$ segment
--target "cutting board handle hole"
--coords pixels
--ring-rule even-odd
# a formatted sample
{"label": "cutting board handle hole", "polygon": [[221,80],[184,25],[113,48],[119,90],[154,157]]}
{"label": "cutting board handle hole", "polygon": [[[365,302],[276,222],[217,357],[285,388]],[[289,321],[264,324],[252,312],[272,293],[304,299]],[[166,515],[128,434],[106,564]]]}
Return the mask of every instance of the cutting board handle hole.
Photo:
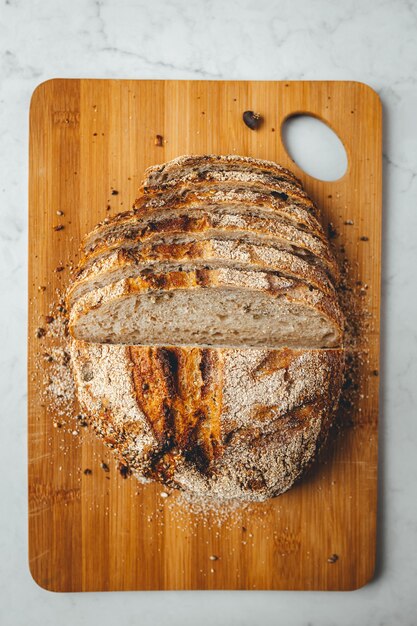
{"label": "cutting board handle hole", "polygon": [[283,122],[281,128],[281,135],[284,146],[291,159],[295,162],[297,166],[310,176],[323,181],[335,181],[341,178],[347,171],[348,161],[346,150],[342,142],[338,136],[325,122],[311,114],[302,113],[289,116]]}

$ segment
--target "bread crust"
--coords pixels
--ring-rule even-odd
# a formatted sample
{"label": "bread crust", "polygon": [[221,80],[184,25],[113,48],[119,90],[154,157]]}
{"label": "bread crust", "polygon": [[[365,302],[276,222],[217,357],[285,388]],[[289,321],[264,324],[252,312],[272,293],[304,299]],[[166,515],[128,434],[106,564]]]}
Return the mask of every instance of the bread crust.
{"label": "bread crust", "polygon": [[[285,210],[286,206],[302,209],[316,217],[317,212],[313,202],[302,189],[286,181],[277,182],[267,175],[263,174],[246,174],[240,178],[236,172],[207,173],[204,179],[200,179],[189,176],[179,177],[168,184],[152,188],[143,186],[139,189],[140,195],[133,208],[140,209],[145,202],[160,206],[174,204],[184,197],[189,194],[197,199],[211,198],[215,199],[230,196],[233,200],[233,195],[249,202],[270,204],[277,209]],[[250,180],[241,180],[246,178]]]}
{"label": "bread crust", "polygon": [[237,349],[171,348],[138,347],[92,344],[79,341],[72,341],[70,353],[81,408],[99,436],[141,480],[156,480],[173,487],[178,487],[201,497],[261,501],[284,492],[304,473],[326,439],[333,419],[343,377],[344,350]]}
{"label": "bread crust", "polygon": [[[274,162],[235,155],[186,155],[147,169],[134,209],[105,220],[84,238],[81,259],[68,295],[71,362],[81,408],[96,432],[140,481],[156,480],[203,499],[261,501],[285,492],[305,473],[328,436],[342,386],[344,365],[343,318],[332,281],[338,281],[339,271],[320,222],[320,212],[295,175]],[[334,349],[249,347],[272,342],[276,344],[309,345],[339,345]],[[124,340],[158,344],[161,328],[168,329],[165,340],[186,345],[122,345]],[[184,325],[167,324],[173,314],[172,301],[184,315]],[[241,331],[231,312],[242,314]],[[205,343],[219,345],[226,342],[233,347],[205,347]],[[196,336],[198,346],[189,345]],[[307,322],[310,333],[302,332]]]}
{"label": "bread crust", "polygon": [[168,182],[155,185],[148,184],[145,180],[139,189],[139,193],[147,197],[153,197],[167,194],[184,192],[194,189],[198,191],[210,190],[213,186],[226,191],[230,188],[240,188],[242,192],[254,190],[266,195],[285,201],[289,199],[303,206],[314,214],[317,212],[313,202],[301,187],[284,178],[277,178],[266,173],[242,172],[235,170],[212,171],[208,170],[203,174],[193,172],[180,174]]}
{"label": "bread crust", "polygon": [[324,239],[326,237],[321,224],[311,210],[311,206],[306,202],[290,196],[283,192],[268,191],[252,185],[239,186],[234,183],[220,184],[214,181],[187,187],[179,185],[169,191],[139,196],[134,205],[134,213],[138,216],[145,216],[171,209],[182,210],[194,210],[199,208],[226,209],[235,210],[239,208],[247,213],[259,214],[266,213],[266,215],[278,216],[301,228],[307,229]]}

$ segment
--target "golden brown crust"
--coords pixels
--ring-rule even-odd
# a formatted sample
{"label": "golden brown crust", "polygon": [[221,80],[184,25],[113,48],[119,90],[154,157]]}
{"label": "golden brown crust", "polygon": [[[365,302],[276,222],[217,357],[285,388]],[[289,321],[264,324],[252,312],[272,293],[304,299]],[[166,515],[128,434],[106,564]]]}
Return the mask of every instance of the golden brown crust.
{"label": "golden brown crust", "polygon": [[145,477],[152,478],[164,471],[165,478],[169,473],[163,465],[168,462],[176,464],[176,456],[180,455],[204,472],[220,453],[220,441],[219,410],[221,406],[221,353],[205,349],[194,348],[187,350],[172,347],[160,348],[142,348],[133,346],[128,348],[131,361],[136,396],[138,404],[145,415],[159,445],[156,454],[150,458]]}

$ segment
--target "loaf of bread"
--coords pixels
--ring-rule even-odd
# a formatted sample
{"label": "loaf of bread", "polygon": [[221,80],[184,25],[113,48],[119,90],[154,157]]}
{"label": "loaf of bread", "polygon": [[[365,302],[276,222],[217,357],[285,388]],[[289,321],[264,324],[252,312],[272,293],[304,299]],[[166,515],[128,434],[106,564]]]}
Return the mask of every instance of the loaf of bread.
{"label": "loaf of bread", "polygon": [[187,155],[147,170],[132,211],[122,213],[99,224],[83,241],[80,261],[67,294],[72,363],[81,406],[96,431],[140,480],[156,480],[204,498],[261,500],[288,490],[309,466],[326,439],[336,409],[343,378],[343,318],[335,290],[340,272],[321,225],[319,209],[305,192],[300,181],[288,170],[272,162],[233,155]]}

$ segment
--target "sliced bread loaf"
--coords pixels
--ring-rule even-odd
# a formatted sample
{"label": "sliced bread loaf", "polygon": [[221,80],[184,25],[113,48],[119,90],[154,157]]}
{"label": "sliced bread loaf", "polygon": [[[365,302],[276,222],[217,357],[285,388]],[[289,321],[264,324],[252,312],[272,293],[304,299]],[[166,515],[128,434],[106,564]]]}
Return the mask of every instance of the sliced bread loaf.
{"label": "sliced bread loaf", "polygon": [[319,212],[294,174],[274,163],[246,157],[205,155],[185,156],[148,170],[133,210],[104,221],[86,237],[76,278],[68,293],[71,356],[80,402],[96,431],[140,480],[157,480],[199,496],[260,501],[289,489],[308,467],[327,436],[343,379],[343,318],[332,282],[338,279],[338,269],[319,221]]}

